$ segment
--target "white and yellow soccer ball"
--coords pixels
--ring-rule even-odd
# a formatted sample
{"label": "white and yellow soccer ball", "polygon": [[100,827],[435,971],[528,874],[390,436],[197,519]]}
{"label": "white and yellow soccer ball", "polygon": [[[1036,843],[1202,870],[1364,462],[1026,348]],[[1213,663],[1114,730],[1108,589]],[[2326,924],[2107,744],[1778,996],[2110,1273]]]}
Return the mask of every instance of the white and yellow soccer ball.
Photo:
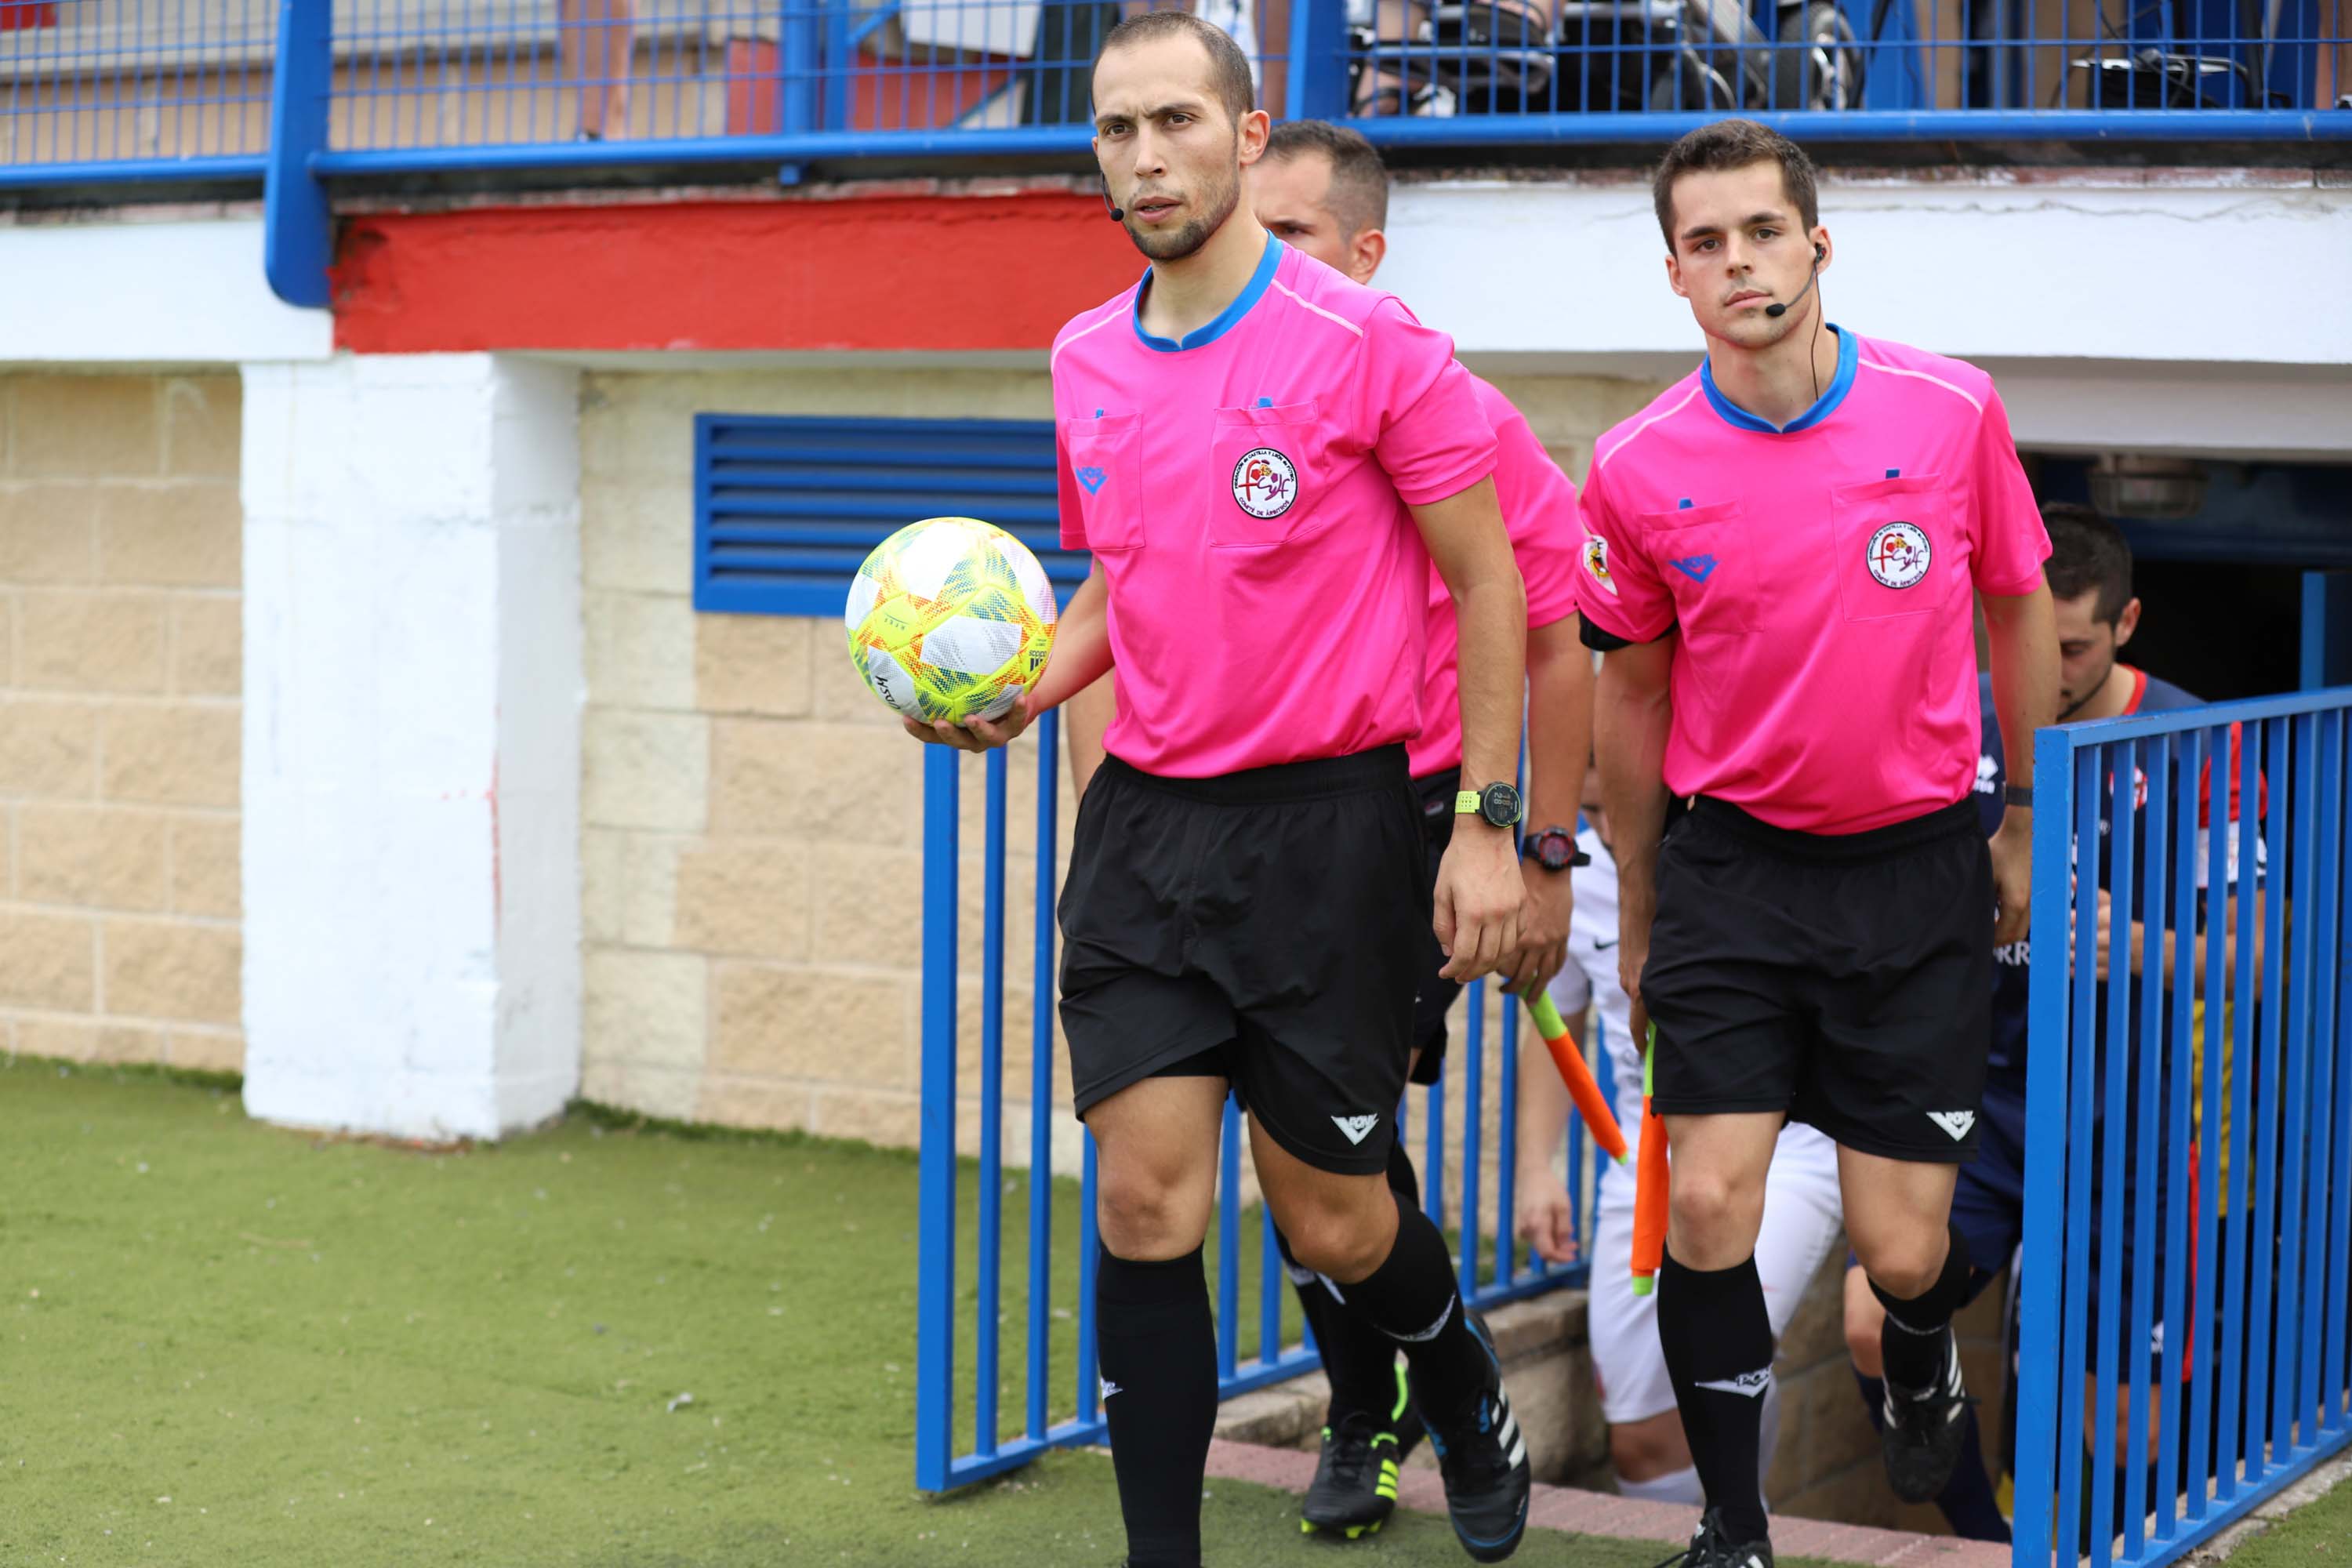
{"label": "white and yellow soccer ball", "polygon": [[997,719],[1007,713],[1039,676],[1051,651],[1058,612],[1052,586],[1035,554],[1009,532],[975,518],[943,517],[917,521],[895,532],[869,553],[852,583],[845,611],[849,655],[861,678],[880,700],[900,714],[926,721]]}

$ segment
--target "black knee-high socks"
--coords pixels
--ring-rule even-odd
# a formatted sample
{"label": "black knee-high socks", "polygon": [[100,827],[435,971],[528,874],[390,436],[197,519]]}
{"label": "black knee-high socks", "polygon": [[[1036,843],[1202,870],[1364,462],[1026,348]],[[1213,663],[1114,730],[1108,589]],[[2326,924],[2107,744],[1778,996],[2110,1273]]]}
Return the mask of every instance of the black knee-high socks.
{"label": "black knee-high socks", "polygon": [[1129,1568],[1199,1568],[1202,1480],[1217,1408],[1217,1376],[1213,1324],[1201,1248],[1165,1262],[1121,1260],[1105,1248],[1099,1253],[1096,1297],[1097,1355],[1118,1489],[1128,1535]]}
{"label": "black knee-high socks", "polygon": [[1774,1343],[1762,1287],[1752,1257],[1729,1268],[1699,1271],[1682,1265],[1668,1252],[1664,1259],[1657,1286],[1657,1322],[1661,1344],[1685,1434],[1709,1507],[1719,1510],[1725,1529],[1734,1544],[1764,1540],[1769,1532],[1759,1479],[1762,1408],[1771,1381]]}
{"label": "black knee-high socks", "polygon": [[[1286,1262],[1307,1323],[1311,1326],[1331,1390],[1327,1422],[1335,1426],[1349,1413],[1363,1412],[1390,1415],[1396,1410],[1397,1389],[1394,1373],[1397,1343],[1312,1272],[1297,1265],[1285,1236],[1277,1229],[1276,1243]],[[1401,1141],[1392,1141],[1387,1168],[1388,1182],[1404,1207],[1419,1207],[1418,1174]]]}
{"label": "black knee-high socks", "polygon": [[1952,1316],[1967,1302],[1970,1278],[1970,1258],[1965,1238],[1956,1226],[1948,1226],[1948,1255],[1937,1278],[1921,1296],[1897,1298],[1872,1280],[1871,1289],[1888,1313],[1881,1337],[1884,1376],[1898,1392],[1923,1393],[1936,1386],[1944,1374],[1951,1342],[1949,1331]]}
{"label": "black knee-high socks", "polygon": [[1415,1395],[1423,1418],[1443,1434],[1475,1417],[1475,1407],[1500,1375],[1489,1350],[1471,1329],[1453,1276],[1453,1261],[1442,1232],[1421,1210],[1392,1191],[1398,1208],[1398,1229],[1389,1257],[1364,1279],[1341,1287],[1342,1294],[1380,1331],[1403,1349],[1414,1376]]}

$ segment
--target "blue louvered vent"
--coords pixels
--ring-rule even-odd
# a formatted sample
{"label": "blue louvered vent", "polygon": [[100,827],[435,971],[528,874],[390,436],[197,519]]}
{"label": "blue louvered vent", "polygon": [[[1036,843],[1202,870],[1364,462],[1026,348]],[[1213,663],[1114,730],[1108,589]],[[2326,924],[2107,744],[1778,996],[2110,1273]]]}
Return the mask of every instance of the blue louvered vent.
{"label": "blue louvered vent", "polygon": [[941,514],[979,517],[1011,531],[1036,552],[1065,604],[1089,570],[1086,553],[1058,548],[1055,433],[1050,421],[790,417],[704,414],[696,418],[694,605],[700,611],[838,616],[853,574],[874,546],[906,523]]}

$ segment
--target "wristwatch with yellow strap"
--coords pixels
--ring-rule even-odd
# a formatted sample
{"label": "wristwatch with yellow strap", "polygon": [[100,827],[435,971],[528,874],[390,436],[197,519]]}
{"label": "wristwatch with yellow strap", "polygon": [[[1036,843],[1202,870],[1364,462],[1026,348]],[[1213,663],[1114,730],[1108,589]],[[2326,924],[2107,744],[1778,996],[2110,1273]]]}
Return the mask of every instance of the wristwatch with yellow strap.
{"label": "wristwatch with yellow strap", "polygon": [[1456,816],[1475,814],[1494,826],[1507,828],[1517,826],[1524,818],[1524,807],[1520,793],[1514,784],[1496,782],[1481,791],[1461,790],[1455,796]]}

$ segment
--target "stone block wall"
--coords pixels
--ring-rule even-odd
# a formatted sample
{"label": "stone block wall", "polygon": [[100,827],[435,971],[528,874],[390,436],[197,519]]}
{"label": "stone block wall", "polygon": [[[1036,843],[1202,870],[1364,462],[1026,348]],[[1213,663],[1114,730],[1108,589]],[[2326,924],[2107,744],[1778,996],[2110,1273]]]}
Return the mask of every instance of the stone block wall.
{"label": "stone block wall", "polygon": [[236,374],[38,374],[0,375],[0,1044],[29,1055],[234,1070],[242,1063],[239,830],[241,648],[240,389]]}
{"label": "stone block wall", "polygon": [[[583,382],[582,507],[588,703],[583,745],[584,1095],[650,1114],[912,1144],[919,1131],[922,754],[851,668],[835,619],[695,614],[690,602],[692,418],[698,412],[1035,417],[1050,412],[1044,373],[816,371],[719,374],[596,374]],[[1032,1015],[1027,934],[1033,926],[1036,753],[1024,745],[1010,760],[1006,1017],[1008,1100],[1024,1100]],[[977,1068],[983,764],[967,758],[962,820],[965,1087]],[[1026,1108],[1006,1119],[1010,1143],[1026,1158]],[[1065,843],[1071,805],[1065,778],[1056,781]],[[1076,1133],[1066,1112],[1055,1120],[1073,1158]],[[977,1100],[967,1095],[967,1135],[976,1140]]]}

